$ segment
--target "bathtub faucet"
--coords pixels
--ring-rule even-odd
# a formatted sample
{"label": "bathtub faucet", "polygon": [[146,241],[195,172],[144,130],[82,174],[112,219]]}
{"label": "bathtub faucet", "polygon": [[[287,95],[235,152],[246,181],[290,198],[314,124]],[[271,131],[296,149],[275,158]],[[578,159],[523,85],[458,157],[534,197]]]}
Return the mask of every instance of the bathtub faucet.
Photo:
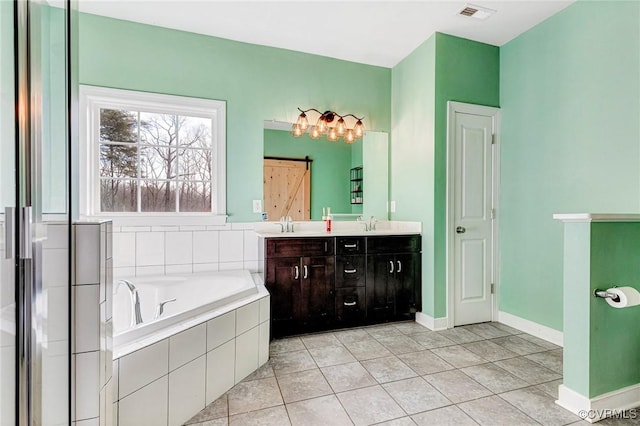
{"label": "bathtub faucet", "polygon": [[157,306],[156,311],[154,318],[154,320],[158,318],[164,313],[165,305],[171,302],[174,302],[178,299],[174,298],[159,303]]}
{"label": "bathtub faucet", "polygon": [[141,314],[140,305],[140,298],[138,292],[136,288],[129,280],[122,279],[118,281],[118,285],[125,284],[130,293],[131,303],[131,325],[132,327],[139,324],[143,322]]}

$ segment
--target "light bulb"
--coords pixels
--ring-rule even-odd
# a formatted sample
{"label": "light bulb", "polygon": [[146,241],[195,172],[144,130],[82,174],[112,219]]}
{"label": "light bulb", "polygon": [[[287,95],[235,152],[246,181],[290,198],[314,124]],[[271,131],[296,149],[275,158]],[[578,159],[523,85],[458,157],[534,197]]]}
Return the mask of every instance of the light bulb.
{"label": "light bulb", "polygon": [[345,132],[346,128],[345,122],[343,118],[341,117],[340,117],[335,127],[338,136],[343,136]]}
{"label": "light bulb", "polygon": [[333,142],[337,141],[339,137],[338,135],[335,127],[330,127],[327,132],[327,140]]}
{"label": "light bulb", "polygon": [[315,140],[320,138],[321,137],[321,133],[318,130],[317,126],[312,126],[309,132],[309,136],[310,138]]}
{"label": "light bulb", "polygon": [[297,123],[293,125],[291,131],[291,135],[294,137],[301,137],[304,132],[299,124],[297,124]]}
{"label": "light bulb", "polygon": [[363,124],[361,120],[358,120],[355,125],[354,130],[353,128],[355,138],[357,139],[362,137],[364,133],[364,128]]}
{"label": "light bulb", "polygon": [[322,134],[326,133],[328,127],[325,121],[324,122],[324,117],[321,116],[318,120],[315,127],[317,129],[320,134]]}
{"label": "light bulb", "polygon": [[345,143],[346,143],[350,144],[355,142],[355,137],[354,133],[352,129],[348,129],[345,133],[344,138]]}
{"label": "light bulb", "polygon": [[309,123],[306,115],[303,111],[299,116],[297,120],[296,125],[298,125],[302,131],[303,132],[304,132],[308,129],[309,125]]}

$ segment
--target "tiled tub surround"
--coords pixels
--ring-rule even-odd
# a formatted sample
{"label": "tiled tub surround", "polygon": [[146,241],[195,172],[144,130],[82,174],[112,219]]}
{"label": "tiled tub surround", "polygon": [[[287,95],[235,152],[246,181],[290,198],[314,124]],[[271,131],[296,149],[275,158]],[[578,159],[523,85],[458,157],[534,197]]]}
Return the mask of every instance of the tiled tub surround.
{"label": "tiled tub surround", "polygon": [[261,267],[258,255],[258,242],[253,223],[230,223],[220,226],[137,226],[133,227],[121,226],[114,227],[114,277],[193,273],[212,271],[245,269],[251,272],[259,272]]}
{"label": "tiled tub surround", "polygon": [[112,225],[109,220],[99,222],[79,222],[74,224],[75,253],[74,258],[75,277],[72,289],[73,305],[72,313],[73,323],[72,357],[73,373],[72,379],[73,387],[73,408],[72,419],[75,425],[113,425],[112,403],[113,399],[112,356],[113,345],[112,316]]}
{"label": "tiled tub surround", "polygon": [[114,349],[113,369],[115,381],[114,408],[118,426],[133,426],[180,425],[268,361],[269,353],[269,295],[255,273],[257,293],[153,334],[139,341]]}

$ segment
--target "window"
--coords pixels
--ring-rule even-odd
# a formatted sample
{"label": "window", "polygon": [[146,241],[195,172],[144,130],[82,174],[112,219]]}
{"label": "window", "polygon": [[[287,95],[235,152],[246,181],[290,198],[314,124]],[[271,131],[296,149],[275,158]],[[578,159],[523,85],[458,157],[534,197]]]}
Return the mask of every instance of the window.
{"label": "window", "polygon": [[81,86],[81,116],[86,118],[82,135],[86,136],[85,153],[81,152],[81,171],[87,186],[83,191],[85,200],[81,208],[86,215],[189,215],[225,215],[225,102],[86,86]]}

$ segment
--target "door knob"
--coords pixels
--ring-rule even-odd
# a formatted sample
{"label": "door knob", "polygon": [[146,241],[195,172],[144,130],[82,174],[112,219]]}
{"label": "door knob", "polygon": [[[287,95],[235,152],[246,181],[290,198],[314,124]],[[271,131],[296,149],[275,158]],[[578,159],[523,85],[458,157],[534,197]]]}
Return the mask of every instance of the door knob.
{"label": "door knob", "polygon": [[466,232],[466,228],[461,226],[458,226],[456,229],[456,233],[461,234],[465,233]]}

